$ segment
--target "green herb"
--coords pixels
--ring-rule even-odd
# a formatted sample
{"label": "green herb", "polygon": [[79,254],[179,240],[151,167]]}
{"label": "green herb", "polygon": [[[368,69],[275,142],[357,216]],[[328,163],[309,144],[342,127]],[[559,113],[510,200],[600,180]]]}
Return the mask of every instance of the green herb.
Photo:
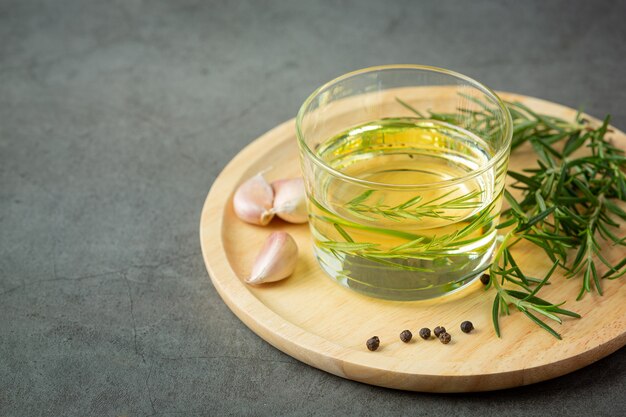
{"label": "green herb", "polygon": [[[431,260],[436,259],[443,250],[453,250],[479,240],[483,238],[482,234],[472,237],[477,231],[489,229],[495,219],[494,211],[492,205],[466,220],[468,225],[451,233],[431,237],[384,228],[379,228],[347,221],[329,211],[310,195],[310,202],[316,206],[324,215],[315,215],[331,224],[344,240],[340,241],[327,240],[318,242],[320,248],[326,249],[343,263],[345,254],[377,263],[388,267],[417,272],[433,272],[428,268],[409,265],[403,262],[408,256],[414,259]],[[345,227],[380,234],[403,238],[408,241],[388,249],[383,249],[380,244],[374,243],[356,242],[345,229]],[[473,205],[469,198],[454,198],[437,204],[437,207],[449,208]],[[354,206],[358,207],[364,201],[371,196],[373,192],[367,191],[347,204],[346,208],[354,214]],[[435,200],[431,200],[418,207],[414,207],[416,214],[419,209],[426,216],[434,216],[438,210],[430,206]],[[419,197],[398,206],[392,207],[388,210],[404,210],[395,207],[410,207],[419,202]],[[467,257],[468,252],[459,254],[448,254],[447,257]],[[477,198],[482,192],[467,194],[473,199]],[[439,198],[445,198],[447,194]]]}
{"label": "green herb", "polygon": [[[499,316],[510,312],[511,305],[552,335],[560,339],[560,335],[543,320],[548,319],[561,323],[560,316],[581,317],[577,313],[561,308],[563,303],[555,304],[539,298],[537,294],[543,286],[548,285],[551,276],[558,267],[564,269],[568,278],[583,277],[578,301],[588,292],[595,291],[602,295],[601,278],[616,279],[626,274],[626,258],[613,265],[601,254],[599,238],[617,245],[626,246],[626,238],[619,238],[615,233],[621,221],[626,221],[626,212],[616,204],[614,200],[626,201],[626,158],[623,151],[615,147],[606,136],[609,131],[609,116],[596,128],[591,128],[579,114],[573,123],[555,117],[539,114],[520,103],[506,103],[513,120],[513,150],[528,141],[537,155],[537,168],[507,173],[517,182],[512,186],[522,191],[522,199],[516,200],[507,190],[504,195],[511,207],[504,212],[500,228],[511,227],[497,250],[490,268],[491,278],[486,287],[496,289],[492,312],[495,333],[500,336]],[[510,249],[523,239],[542,249],[553,264],[543,279],[527,276],[516,262]],[[481,109],[477,111],[464,111],[463,115],[432,113],[426,116],[414,111],[419,116],[468,126],[467,117],[479,125],[478,134],[488,135],[494,131],[496,120],[493,113],[485,103],[479,102]],[[601,263],[609,270],[600,275]],[[405,108],[412,109],[410,105],[398,100]]]}
{"label": "green herb", "polygon": [[[333,226],[346,241],[322,241],[318,243],[319,247],[330,250],[339,260],[343,259],[335,250],[343,253],[401,269],[420,272],[429,272],[426,268],[412,266],[394,262],[389,259],[405,260],[408,256],[417,259],[432,260],[438,257],[442,250],[451,250],[471,243],[480,240],[483,236],[467,237],[476,231],[485,228],[494,221],[494,216],[489,209],[469,220],[469,222],[465,227],[452,233],[439,236],[429,237],[418,235],[411,235],[409,241],[386,250],[382,249],[380,244],[356,242],[341,225],[336,217],[329,219],[334,221]],[[380,229],[344,222],[344,224],[358,229],[384,233],[390,229]],[[467,256],[466,252],[457,256]],[[451,257],[455,254],[447,254]]]}
{"label": "green herb", "polygon": [[[480,207],[481,202],[478,198],[484,193],[480,189],[464,195],[445,200],[445,198],[457,190],[452,190],[442,195],[424,202],[422,196],[417,196],[408,200],[401,204],[391,206],[378,202],[370,204],[365,204],[375,192],[375,190],[368,190],[347,203],[347,209],[361,217],[368,215],[378,215],[388,219],[398,221],[402,219],[406,219],[419,220],[425,217],[446,219],[451,220],[458,216],[449,216],[442,214],[450,210],[466,210]],[[376,220],[371,217],[365,217],[369,220]]]}
{"label": "green herb", "polygon": [[[524,170],[524,173],[508,173],[517,181],[514,187],[523,190],[523,197],[517,202],[509,193],[505,194],[511,208],[504,213],[507,220],[502,225],[514,226],[501,245],[502,262],[496,257],[491,269],[492,273],[522,288],[524,292],[504,290],[493,279],[501,301],[509,301],[532,320],[556,337],[561,338],[552,328],[538,318],[535,313],[560,323],[559,315],[580,316],[536,297],[536,293],[547,283],[553,271],[558,267],[565,269],[568,277],[583,276],[578,300],[594,289],[602,296],[601,278],[615,279],[626,272],[626,261],[613,265],[602,256],[598,239],[603,239],[615,245],[626,245],[625,240],[617,237],[614,230],[620,226],[616,219],[626,220],[626,214],[613,200],[618,199],[626,202],[626,177],[623,171],[626,161],[622,151],[614,147],[605,137],[608,130],[609,117],[596,129],[584,127],[581,123],[567,127],[559,127],[553,123],[549,125],[544,121],[547,117],[526,112],[539,121],[534,129],[540,129],[541,134],[525,133],[524,141],[529,141],[537,155],[538,168]],[[554,265],[543,280],[533,289],[529,289],[530,282],[515,263],[508,248],[522,239],[540,247],[552,261]],[[608,272],[600,277],[598,261],[608,267]],[[583,156],[574,156],[575,152],[586,148],[589,152]],[[546,140],[546,130],[550,136],[559,140]],[[500,308],[505,313],[509,310]]]}

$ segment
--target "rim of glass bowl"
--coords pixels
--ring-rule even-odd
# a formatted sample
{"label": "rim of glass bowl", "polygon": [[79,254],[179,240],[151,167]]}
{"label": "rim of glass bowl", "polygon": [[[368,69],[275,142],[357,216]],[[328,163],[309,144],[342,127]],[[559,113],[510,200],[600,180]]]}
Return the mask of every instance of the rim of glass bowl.
{"label": "rim of glass bowl", "polygon": [[[378,188],[411,189],[440,188],[462,183],[468,180],[481,175],[495,165],[509,150],[512,140],[512,118],[505,104],[495,92],[481,83],[469,77],[454,71],[431,66],[408,64],[394,64],[369,67],[347,73],[336,78],[324,84],[315,90],[304,102],[301,106],[296,117],[296,133],[299,145],[315,164],[339,178],[363,186]],[[395,184],[374,182],[353,177],[333,168],[320,159],[306,143],[301,127],[302,121],[306,110],[312,102],[322,91],[339,82],[362,74],[397,69],[410,69],[445,74],[463,80],[492,98],[504,114],[504,146],[485,164],[475,171],[461,177],[456,177],[448,180],[429,183],[411,184]]]}

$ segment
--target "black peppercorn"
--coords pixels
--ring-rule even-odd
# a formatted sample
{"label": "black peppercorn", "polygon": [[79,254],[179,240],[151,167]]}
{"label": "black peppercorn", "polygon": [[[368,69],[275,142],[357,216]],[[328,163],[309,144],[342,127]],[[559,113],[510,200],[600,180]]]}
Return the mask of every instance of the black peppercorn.
{"label": "black peppercorn", "polygon": [[419,332],[420,337],[425,340],[429,339],[431,335],[431,332],[429,328],[421,328]]}
{"label": "black peppercorn", "polygon": [[373,351],[377,350],[380,344],[380,341],[378,337],[377,336],[373,336],[373,337],[367,340],[366,344],[367,348],[371,351]]}
{"label": "black peppercorn", "polygon": [[412,334],[410,330],[405,330],[400,333],[400,338],[402,342],[407,343],[412,339]]}
{"label": "black peppercorn", "polygon": [[441,326],[438,326],[434,328],[433,332],[436,338],[440,336],[440,334],[447,332],[446,331],[445,327]]}
{"label": "black peppercorn", "polygon": [[483,285],[488,285],[490,281],[490,275],[485,273],[486,274],[482,274],[481,278],[480,276],[480,281],[481,281]]}
{"label": "black peppercorn", "polygon": [[449,333],[445,332],[444,332],[439,335],[439,340],[444,344],[448,344],[451,340],[451,336]]}
{"label": "black peppercorn", "polygon": [[470,333],[474,328],[473,324],[469,321],[463,321],[460,326],[461,330],[465,333]]}

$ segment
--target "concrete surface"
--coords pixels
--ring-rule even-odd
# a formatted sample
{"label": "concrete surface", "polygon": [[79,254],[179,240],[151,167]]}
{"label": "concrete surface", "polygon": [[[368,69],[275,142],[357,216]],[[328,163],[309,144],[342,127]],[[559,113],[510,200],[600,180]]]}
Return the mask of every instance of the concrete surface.
{"label": "concrete surface", "polygon": [[210,283],[201,258],[198,237],[199,212],[212,181],[231,157],[257,136],[295,114],[301,101],[318,85],[349,70],[382,63],[422,63],[451,68],[479,79],[493,88],[533,95],[576,107],[580,105],[596,116],[613,113],[615,125],[626,130],[626,2],[343,1],[247,2],[113,0],[109,2],[72,0],[44,1],[0,0],[0,416],[186,416],[265,415],[558,416],[611,416],[626,415],[626,353],[624,349],[576,373],[541,384],[499,392],[469,395],[439,395],[399,392],[344,380],[311,368],[278,351],[249,331],[225,306]]}

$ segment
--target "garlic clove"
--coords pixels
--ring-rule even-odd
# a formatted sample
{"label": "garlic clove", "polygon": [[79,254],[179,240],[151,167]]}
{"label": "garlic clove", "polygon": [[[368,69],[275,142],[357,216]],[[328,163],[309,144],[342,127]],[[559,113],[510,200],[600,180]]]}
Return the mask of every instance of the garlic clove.
{"label": "garlic clove", "polygon": [[277,216],[286,221],[293,223],[306,223],[308,220],[304,182],[302,178],[295,178],[291,179],[284,179],[276,181],[271,184],[274,190],[274,196],[273,211]]}
{"label": "garlic clove", "polygon": [[236,215],[242,220],[248,223],[259,225],[266,225],[270,222],[274,215],[272,208],[274,197],[274,192],[272,187],[265,179],[260,172],[240,185],[236,191],[233,198],[233,204]]}
{"label": "garlic clove", "polygon": [[267,237],[254,263],[250,277],[245,280],[248,284],[258,284],[282,280],[292,274],[295,269],[297,262],[298,249],[295,241],[287,232],[274,232]]}

